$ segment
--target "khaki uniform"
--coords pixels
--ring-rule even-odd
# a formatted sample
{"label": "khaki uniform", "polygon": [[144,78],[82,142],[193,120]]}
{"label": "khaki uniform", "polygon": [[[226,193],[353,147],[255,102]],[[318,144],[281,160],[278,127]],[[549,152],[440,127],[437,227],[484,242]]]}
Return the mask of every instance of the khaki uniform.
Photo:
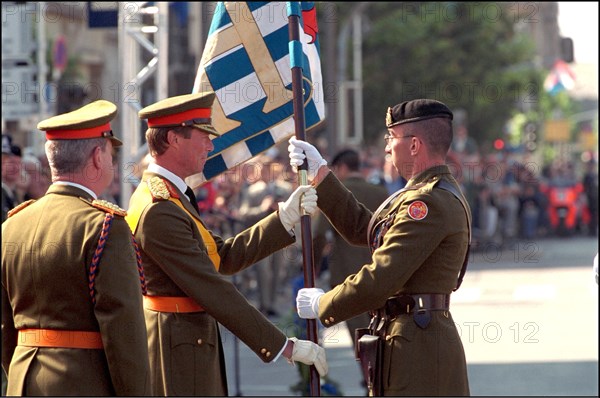
{"label": "khaki uniform", "polygon": [[[218,272],[212,263],[198,227],[190,214],[198,221],[199,217],[187,199],[174,185],[156,174],[146,171],[138,188],[130,200],[129,214],[141,214],[134,232],[141,249],[149,296],[189,297],[204,308],[205,312],[175,313],[161,312],[145,309],[153,389],[155,395],[227,395],[227,384],[222,347],[217,321],[239,338],[265,362],[271,362],[283,347],[287,337],[253,307],[223,275],[231,275],[255,263],[269,254],[294,242],[294,238],[283,227],[276,213],[268,216],[254,226],[227,240],[211,234],[215,242],[220,259]],[[168,199],[154,197],[149,199],[143,185],[153,177],[158,177],[166,181],[175,196],[179,196],[187,212]]]}
{"label": "khaki uniform", "polygon": [[[2,366],[8,373],[8,395],[92,396],[109,395],[140,396],[150,393],[147,338],[143,316],[140,280],[130,231],[122,216],[115,214],[95,277],[95,306],[91,300],[88,283],[88,273],[101,233],[106,212],[93,206],[91,197],[81,189],[72,186],[52,185],[45,196],[10,217],[2,226]],[[17,346],[17,329],[44,329],[100,332],[104,349],[57,348]],[[38,338],[35,333],[28,336],[28,340]]]}
{"label": "khaki uniform", "polygon": [[[456,286],[458,275],[466,255],[469,236],[467,219],[464,208],[453,194],[434,186],[441,178],[457,186],[447,166],[435,166],[407,182],[408,189],[397,197],[380,218],[397,209],[395,217],[383,239],[381,246],[373,253],[371,262],[364,265],[361,270],[321,297],[318,317],[327,328],[363,312],[382,308],[389,297],[399,293],[412,294],[427,293],[450,294]],[[383,391],[385,395],[468,395],[469,391],[465,356],[461,340],[451,315],[445,311],[433,311],[431,323],[424,330],[416,325],[411,314],[400,315],[389,324],[384,348]],[[354,199],[331,172],[317,187],[319,207],[334,224],[337,230],[352,244],[365,245],[368,226],[372,213]]]}
{"label": "khaki uniform", "polygon": [[[330,277],[329,279],[330,289],[341,283],[350,275],[354,274],[360,270],[363,265],[371,261],[371,254],[368,248],[364,246],[351,245],[340,235],[334,231],[334,236],[333,247],[329,259],[329,267]],[[369,183],[364,178],[356,176],[352,176],[344,179],[343,183],[358,201],[363,204],[371,211],[375,211],[382,202],[388,197],[388,193],[385,187]],[[356,328],[363,327],[368,327],[370,318],[366,312],[346,321],[352,339],[354,339],[354,332]],[[322,214],[315,220],[315,239],[323,240],[327,230],[331,230],[331,224]],[[315,254],[317,251],[317,244],[315,244]],[[366,243],[366,234],[364,237]]]}

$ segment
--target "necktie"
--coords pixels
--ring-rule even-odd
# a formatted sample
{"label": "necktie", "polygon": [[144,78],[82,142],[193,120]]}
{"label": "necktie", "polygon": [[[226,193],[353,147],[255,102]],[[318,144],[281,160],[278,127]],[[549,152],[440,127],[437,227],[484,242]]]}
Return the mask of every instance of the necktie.
{"label": "necktie", "polygon": [[199,215],[199,210],[196,197],[193,191],[190,187],[188,187],[185,192],[186,196],[189,198],[192,205],[198,213]]}

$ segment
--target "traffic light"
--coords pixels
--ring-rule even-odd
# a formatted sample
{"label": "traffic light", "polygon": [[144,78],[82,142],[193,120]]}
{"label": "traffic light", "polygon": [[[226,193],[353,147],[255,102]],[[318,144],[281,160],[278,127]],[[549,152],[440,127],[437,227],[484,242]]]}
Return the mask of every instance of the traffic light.
{"label": "traffic light", "polygon": [[502,139],[499,138],[495,140],[493,144],[494,148],[499,151],[503,150],[505,146],[505,143],[503,139]]}
{"label": "traffic light", "polygon": [[574,46],[573,39],[571,38],[565,37],[561,37],[560,39],[560,43],[561,57],[565,62],[570,63],[574,62]]}
{"label": "traffic light", "polygon": [[523,140],[523,144],[526,150],[530,152],[534,152],[537,148],[537,124],[533,122],[528,122],[524,128]]}

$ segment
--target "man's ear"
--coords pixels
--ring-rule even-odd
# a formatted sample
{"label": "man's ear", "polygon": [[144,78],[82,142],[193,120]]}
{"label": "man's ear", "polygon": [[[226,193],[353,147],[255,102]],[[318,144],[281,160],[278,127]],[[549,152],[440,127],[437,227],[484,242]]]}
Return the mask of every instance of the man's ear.
{"label": "man's ear", "polygon": [[167,140],[170,146],[178,146],[178,144],[180,137],[176,134],[174,130],[172,130],[172,129],[168,131],[167,136]]}
{"label": "man's ear", "polygon": [[421,149],[422,151],[422,142],[416,137],[412,137],[410,147],[411,155],[416,155]]}
{"label": "man's ear", "polygon": [[95,146],[92,155],[92,160],[95,168],[100,169],[102,168],[102,150],[100,146]]}

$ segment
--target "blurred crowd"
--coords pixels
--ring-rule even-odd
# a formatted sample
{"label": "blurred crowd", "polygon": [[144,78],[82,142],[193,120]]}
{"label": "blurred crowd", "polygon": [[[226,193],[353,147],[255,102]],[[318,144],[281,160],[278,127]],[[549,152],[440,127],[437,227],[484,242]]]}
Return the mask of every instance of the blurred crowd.
{"label": "blurred crowd", "polygon": [[[473,249],[505,248],[519,240],[533,240],[549,236],[598,235],[598,173],[595,158],[585,163],[559,159],[546,166],[540,165],[524,154],[501,151],[483,153],[464,127],[455,130],[455,137],[447,161],[464,191],[472,210]],[[195,190],[204,221],[217,233],[225,237],[233,235],[276,209],[278,202],[288,197],[297,183],[297,175],[290,169],[285,145],[273,148],[259,156],[222,174]],[[46,156],[34,156],[29,147],[23,150],[12,142],[10,135],[2,134],[2,194],[3,222],[7,211],[25,201],[43,196],[52,181]],[[251,267],[239,276],[238,285],[266,315],[276,315],[275,298],[281,291],[289,291],[289,282],[302,270],[301,239],[296,245],[269,257],[256,267]],[[383,139],[380,146],[359,148],[363,175],[369,182],[384,186],[390,194],[403,187],[405,183],[384,153]],[[102,198],[116,203],[120,201],[119,166],[115,165],[115,181]],[[334,156],[321,148],[328,161]]]}
{"label": "blurred crowd", "polygon": [[543,165],[536,161],[532,154],[506,151],[495,151],[491,153],[482,153],[464,128],[458,127],[448,160],[470,204],[473,218],[473,237],[475,248],[485,248],[491,245],[500,248],[506,247],[518,240],[533,240],[549,236],[598,235],[598,174],[596,160],[592,157],[586,162],[575,163],[570,159],[559,158],[547,165]]}

